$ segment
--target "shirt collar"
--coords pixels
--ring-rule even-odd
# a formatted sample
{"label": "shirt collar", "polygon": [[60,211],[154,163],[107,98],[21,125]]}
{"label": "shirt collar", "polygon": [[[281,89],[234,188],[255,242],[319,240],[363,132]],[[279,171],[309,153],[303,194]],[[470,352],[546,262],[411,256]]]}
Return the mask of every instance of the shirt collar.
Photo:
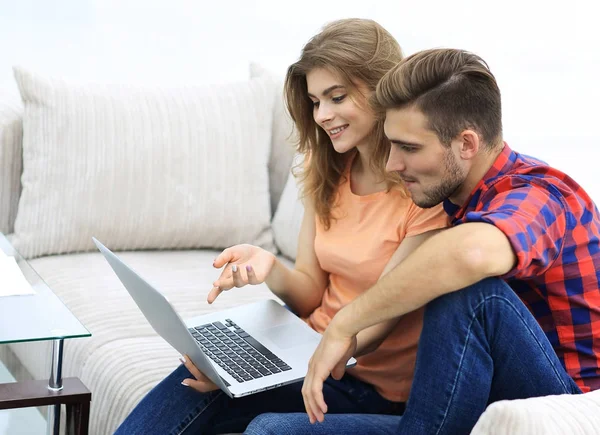
{"label": "shirt collar", "polygon": [[476,203],[479,197],[479,194],[483,186],[489,181],[505,174],[512,168],[517,159],[517,155],[509,146],[505,141],[504,143],[504,147],[490,168],[474,189],[463,207],[461,207],[453,203],[449,199],[445,199],[443,203],[443,208],[448,215],[455,218],[461,210],[474,207],[474,202]]}

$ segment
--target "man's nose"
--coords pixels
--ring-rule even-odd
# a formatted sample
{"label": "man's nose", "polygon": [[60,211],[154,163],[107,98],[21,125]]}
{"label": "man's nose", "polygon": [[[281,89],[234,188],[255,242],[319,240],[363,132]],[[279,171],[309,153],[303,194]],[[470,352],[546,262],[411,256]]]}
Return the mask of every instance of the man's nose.
{"label": "man's nose", "polygon": [[405,162],[401,152],[394,146],[392,146],[390,152],[386,166],[386,171],[390,172],[393,171],[403,172],[406,168]]}

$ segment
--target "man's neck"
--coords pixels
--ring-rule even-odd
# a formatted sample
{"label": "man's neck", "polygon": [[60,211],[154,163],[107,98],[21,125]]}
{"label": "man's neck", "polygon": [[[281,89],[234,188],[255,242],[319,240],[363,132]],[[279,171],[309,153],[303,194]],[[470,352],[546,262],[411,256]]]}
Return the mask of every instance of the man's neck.
{"label": "man's neck", "polygon": [[490,152],[483,152],[478,155],[469,172],[465,180],[460,187],[449,199],[455,205],[462,207],[469,199],[473,190],[489,170],[503,150],[504,146],[499,146],[499,147]]}

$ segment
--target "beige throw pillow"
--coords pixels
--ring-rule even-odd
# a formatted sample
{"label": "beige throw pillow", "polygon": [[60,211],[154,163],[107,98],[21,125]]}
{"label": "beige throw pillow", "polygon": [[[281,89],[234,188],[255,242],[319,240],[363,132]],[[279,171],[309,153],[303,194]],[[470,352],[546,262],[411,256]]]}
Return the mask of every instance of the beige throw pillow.
{"label": "beige throw pillow", "polygon": [[271,208],[273,215],[276,211],[287,179],[290,172],[290,166],[295,151],[297,139],[294,129],[293,123],[285,105],[283,91],[283,79],[277,76],[255,63],[251,63],[250,68],[250,74],[251,78],[262,78],[270,80],[275,89],[271,144],[268,166],[270,179],[269,180],[271,196]]}
{"label": "beige throw pillow", "polygon": [[[297,179],[293,173],[289,173],[277,210],[273,218],[272,225],[276,244],[279,250],[283,255],[292,260],[296,259],[298,244],[298,238],[304,214],[304,207],[300,195],[300,189]],[[293,168],[302,164],[303,157],[299,154],[294,157]]]}
{"label": "beige throw pillow", "polygon": [[256,244],[274,251],[270,220],[271,213],[267,169],[275,88],[269,79],[259,78],[240,83],[215,86],[148,89],[122,85],[74,85],[58,80],[44,78],[16,67],[15,75],[24,104],[24,124],[22,192],[17,213],[13,242],[18,250],[28,258],[51,254],[93,250],[92,235],[114,250],[152,249],[221,248],[244,242]]}

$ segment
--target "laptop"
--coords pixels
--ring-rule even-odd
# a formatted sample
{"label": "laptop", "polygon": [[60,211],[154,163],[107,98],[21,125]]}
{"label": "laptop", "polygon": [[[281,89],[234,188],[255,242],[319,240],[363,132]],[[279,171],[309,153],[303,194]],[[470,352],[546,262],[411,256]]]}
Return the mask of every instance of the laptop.
{"label": "laptop", "polygon": [[[322,336],[312,329],[303,321],[274,300],[266,300],[196,317],[184,322],[164,295],[145,280],[99,241],[93,238],[96,245],[155,331],[182,355],[186,354],[201,372],[207,376],[230,397],[237,398],[286,385],[303,379],[307,372],[309,361]],[[347,368],[356,365],[356,360],[352,357],[347,364]]]}

